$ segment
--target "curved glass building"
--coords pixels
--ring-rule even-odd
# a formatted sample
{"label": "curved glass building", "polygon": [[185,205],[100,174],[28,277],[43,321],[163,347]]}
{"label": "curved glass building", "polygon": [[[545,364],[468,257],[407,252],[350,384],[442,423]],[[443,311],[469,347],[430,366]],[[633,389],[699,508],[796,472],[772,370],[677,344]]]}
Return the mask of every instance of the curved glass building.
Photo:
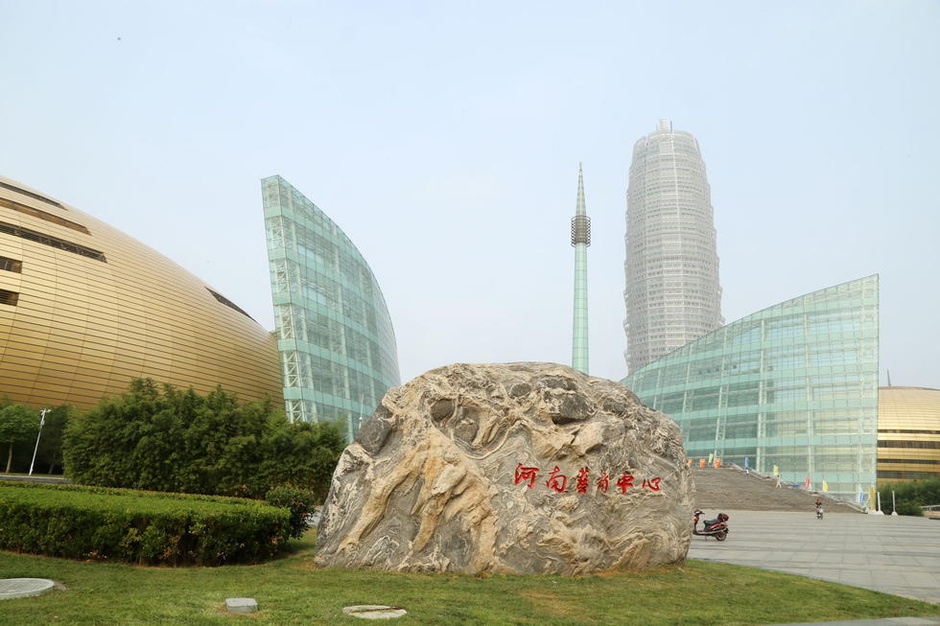
{"label": "curved glass building", "polygon": [[261,180],[277,338],[283,376],[283,394],[289,420],[310,422],[339,421],[346,425],[347,435],[351,440],[362,421],[372,414],[389,388],[400,384],[395,336],[385,300],[370,267],[352,242],[335,223],[312,202],[279,175]]}
{"label": "curved glass building", "polygon": [[723,322],[720,305],[719,263],[709,186],[698,142],[689,132],[673,131],[670,120],[660,120],[656,131],[635,142],[629,176],[626,221],[625,289],[627,350],[625,354],[630,374],[657,359],[721,326]]}
{"label": "curved glass building", "polygon": [[132,378],[147,377],[206,394],[220,384],[242,400],[281,399],[281,387],[277,348],[273,335],[213,288],[159,253],[82,211],[14,181],[0,177],[0,394],[15,402],[37,407],[68,404],[81,408],[93,407],[103,396],[124,394]]}
{"label": "curved glass building", "polygon": [[777,470],[784,481],[804,483],[808,479],[812,486],[852,500],[869,493],[876,480],[878,402],[879,278],[875,275],[801,296],[763,310],[718,329],[629,375],[621,382],[637,394],[644,404],[672,416],[682,429],[687,454],[694,459],[717,457],[770,474]]}

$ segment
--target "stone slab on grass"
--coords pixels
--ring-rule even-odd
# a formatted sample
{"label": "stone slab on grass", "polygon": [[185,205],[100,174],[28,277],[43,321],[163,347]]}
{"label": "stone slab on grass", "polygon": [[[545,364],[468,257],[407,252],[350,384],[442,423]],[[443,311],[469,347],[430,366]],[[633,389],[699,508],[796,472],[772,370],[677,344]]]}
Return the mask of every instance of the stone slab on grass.
{"label": "stone slab on grass", "polygon": [[400,617],[405,615],[407,611],[399,607],[393,607],[382,605],[356,605],[343,608],[343,612],[348,615],[364,619],[391,619]]}
{"label": "stone slab on grass", "polygon": [[252,598],[228,598],[226,601],[226,607],[228,612],[235,613],[249,613],[258,611],[258,604],[256,600]]}

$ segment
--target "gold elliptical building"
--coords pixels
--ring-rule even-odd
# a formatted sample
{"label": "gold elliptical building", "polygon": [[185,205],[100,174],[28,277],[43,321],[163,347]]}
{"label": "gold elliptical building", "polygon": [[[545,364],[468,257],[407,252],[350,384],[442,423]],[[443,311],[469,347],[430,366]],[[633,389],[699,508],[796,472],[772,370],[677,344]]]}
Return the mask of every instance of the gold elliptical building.
{"label": "gold elliptical building", "polygon": [[14,181],[0,177],[0,397],[35,407],[68,404],[81,408],[93,407],[103,396],[123,393],[133,378],[145,377],[206,393],[220,384],[243,400],[283,399],[289,421],[338,422],[350,440],[390,387],[400,384],[393,326],[378,283],[362,255],[334,222],[282,178],[274,176],[262,182],[277,331],[268,332],[228,299],[162,255],[87,214]]}
{"label": "gold elliptical building", "polygon": [[170,260],[132,238],[85,213],[6,178],[0,177],[0,395],[19,403],[35,406],[70,404],[82,409],[95,405],[103,396],[123,393],[131,380],[141,376],[206,393],[220,384],[243,400],[258,400],[268,396],[280,402],[282,394],[278,353],[274,336],[217,291]]}
{"label": "gold elliptical building", "polygon": [[879,388],[878,411],[878,440],[877,471],[879,481],[890,482],[915,479],[940,478],[940,390],[929,388],[893,386]]}

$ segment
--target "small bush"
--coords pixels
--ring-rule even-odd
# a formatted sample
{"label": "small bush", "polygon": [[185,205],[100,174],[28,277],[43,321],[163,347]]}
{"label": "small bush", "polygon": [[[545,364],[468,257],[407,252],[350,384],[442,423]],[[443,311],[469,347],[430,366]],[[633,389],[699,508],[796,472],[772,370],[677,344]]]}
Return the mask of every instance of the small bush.
{"label": "small bush", "polygon": [[317,499],[316,494],[311,490],[301,489],[289,486],[279,486],[269,491],[265,498],[268,504],[276,507],[285,508],[290,511],[290,537],[299,539],[307,529],[307,518],[314,510]]}
{"label": "small bush", "polygon": [[257,501],[219,497],[156,493],[120,489],[0,482],[0,549],[42,554],[67,558],[107,560],[154,565],[217,565],[240,562],[257,562],[276,554],[290,536],[290,511]]}

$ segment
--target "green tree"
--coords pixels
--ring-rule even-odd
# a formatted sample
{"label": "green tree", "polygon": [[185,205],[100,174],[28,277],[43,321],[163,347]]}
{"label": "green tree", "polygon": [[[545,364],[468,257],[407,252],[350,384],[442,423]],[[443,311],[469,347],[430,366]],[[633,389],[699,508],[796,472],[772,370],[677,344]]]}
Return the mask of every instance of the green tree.
{"label": "green tree", "polygon": [[20,404],[8,404],[0,408],[0,444],[8,445],[8,452],[5,472],[10,474],[12,463],[14,445],[23,444],[34,440],[39,430],[39,414],[34,410]]}
{"label": "green tree", "polygon": [[273,487],[286,484],[325,495],[336,463],[345,445],[339,430],[331,425],[288,424],[280,407],[271,401],[239,403],[235,395],[219,387],[203,397],[191,389],[181,390],[146,379],[132,381],[127,394],[101,401],[95,408],[68,421],[63,444],[66,472],[72,480],[85,484],[166,491],[261,497]]}
{"label": "green tree", "polygon": [[272,427],[262,446],[266,453],[259,466],[259,473],[268,484],[285,484],[300,485],[314,492],[319,500],[323,501],[328,491],[334,470],[346,444],[339,426],[334,423],[311,424],[307,423],[290,424],[283,422]]}
{"label": "green tree", "polygon": [[922,479],[889,483],[878,486],[884,502],[885,495],[894,490],[896,505],[896,510],[899,515],[908,515],[919,516],[923,514],[921,507],[926,506],[940,504],[940,478]]}
{"label": "green tree", "polygon": [[66,474],[77,482],[94,485],[135,487],[137,482],[133,455],[140,441],[151,433],[153,418],[157,412],[160,394],[155,382],[148,379],[133,380],[128,392],[115,398],[104,398],[97,406],[69,421],[64,435],[63,452]]}
{"label": "green tree", "polygon": [[53,408],[47,412],[38,447],[36,458],[36,468],[46,468],[46,473],[52,474],[62,467],[62,442],[65,428],[70,415],[74,415],[76,411],[72,406],[62,405]]}

